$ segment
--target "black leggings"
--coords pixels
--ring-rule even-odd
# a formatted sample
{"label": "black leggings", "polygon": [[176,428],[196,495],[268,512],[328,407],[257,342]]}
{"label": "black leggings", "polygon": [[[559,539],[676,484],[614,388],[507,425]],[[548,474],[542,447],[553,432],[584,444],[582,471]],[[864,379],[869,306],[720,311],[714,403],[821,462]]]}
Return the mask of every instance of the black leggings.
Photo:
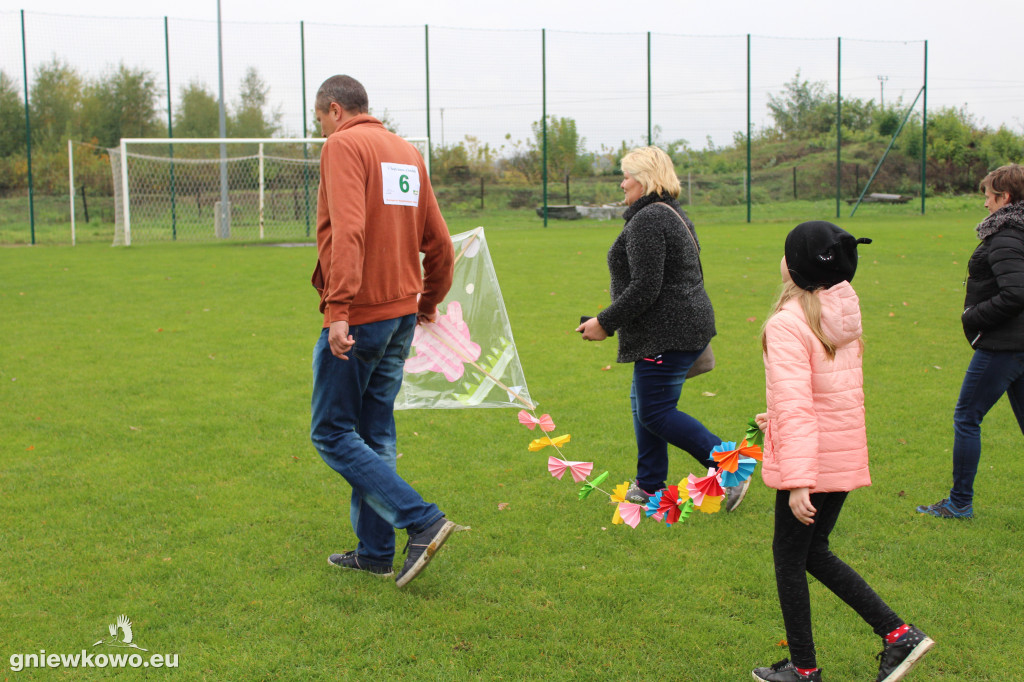
{"label": "black leggings", "polygon": [[902,621],[857,573],[829,550],[829,537],[847,496],[848,492],[816,493],[811,495],[811,502],[816,511],[814,524],[806,526],[796,519],[789,506],[789,490],[778,490],[776,498],[773,552],[778,593],[792,662],[798,668],[817,668],[812,631],[809,593],[806,573],[810,574],[857,612],[880,637],[903,625]]}

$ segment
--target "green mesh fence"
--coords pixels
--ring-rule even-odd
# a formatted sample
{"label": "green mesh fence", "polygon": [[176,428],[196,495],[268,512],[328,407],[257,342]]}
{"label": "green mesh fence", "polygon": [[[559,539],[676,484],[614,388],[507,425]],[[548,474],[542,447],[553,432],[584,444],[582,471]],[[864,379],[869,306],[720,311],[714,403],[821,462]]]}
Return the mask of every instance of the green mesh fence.
{"label": "green mesh fence", "polygon": [[[223,80],[230,137],[301,137],[318,135],[312,109],[317,86],[330,75],[345,72],[360,79],[368,90],[372,112],[405,137],[428,138],[435,190],[444,210],[481,210],[618,201],[617,161],[624,149],[653,141],[671,152],[682,182],[684,203],[744,206],[791,199],[834,198],[837,209],[860,194],[885,152],[888,139],[869,138],[856,130],[857,103],[883,104],[895,119],[906,114],[925,84],[925,42],[630,33],[620,34],[531,30],[483,30],[430,26],[374,27],[305,23],[223,23]],[[121,137],[217,137],[218,57],[217,23],[211,21],[60,16],[29,12],[0,12],[0,152],[0,242],[68,243],[70,214],[67,140],[114,149]],[[805,124],[823,127],[803,145],[782,145],[768,105],[801,83],[823,88],[824,97],[841,96],[843,128],[836,135],[833,111]],[[110,180],[97,177],[97,163],[76,170],[75,191],[95,210],[85,225],[81,200],[75,207],[80,234],[112,237]],[[871,190],[920,195],[921,185],[912,168],[887,168],[878,171]],[[25,137],[25,71],[28,79],[33,178],[29,186]],[[293,234],[278,229],[280,238],[306,238],[304,218]],[[563,148],[574,139],[577,153],[567,160]],[[899,139],[905,146],[909,135],[921,135],[920,123]]]}

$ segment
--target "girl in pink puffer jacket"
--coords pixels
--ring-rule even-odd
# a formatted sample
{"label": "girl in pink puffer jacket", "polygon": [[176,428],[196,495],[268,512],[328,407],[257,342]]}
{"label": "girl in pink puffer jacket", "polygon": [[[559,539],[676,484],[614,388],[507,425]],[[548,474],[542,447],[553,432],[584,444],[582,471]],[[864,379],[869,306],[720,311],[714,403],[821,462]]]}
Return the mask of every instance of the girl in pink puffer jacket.
{"label": "girl in pink puffer jacket", "polygon": [[813,576],[850,606],[884,639],[877,682],[901,680],[934,642],[914,626],[904,623],[857,573],[829,550],[829,537],[849,491],[870,485],[863,396],[861,322],[858,296],[850,284],[857,266],[857,244],[872,241],[857,238],[825,220],[800,223],[787,236],[782,264],[783,290],[761,333],[766,380],[767,412],[756,418],[765,435],[762,475],[767,486],[777,489],[773,554],[778,592],[791,658],[753,671],[753,677],[764,682],[820,681],[811,627],[807,572]]}

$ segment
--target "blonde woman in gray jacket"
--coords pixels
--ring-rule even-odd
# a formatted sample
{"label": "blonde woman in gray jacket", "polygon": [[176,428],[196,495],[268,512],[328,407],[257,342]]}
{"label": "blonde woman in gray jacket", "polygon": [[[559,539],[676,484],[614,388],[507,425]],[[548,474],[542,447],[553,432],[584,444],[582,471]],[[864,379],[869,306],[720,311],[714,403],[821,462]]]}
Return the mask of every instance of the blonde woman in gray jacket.
{"label": "blonde woman in gray jacket", "polygon": [[[628,207],[624,214],[625,225],[608,252],[611,304],[577,328],[585,341],[601,341],[618,332],[618,363],[633,363],[633,377],[630,397],[637,448],[637,478],[625,496],[628,501],[645,505],[649,497],[666,486],[669,443],[687,452],[705,468],[717,468],[710,452],[723,441],[692,416],[679,410],[677,406],[688,371],[716,334],[714,312],[704,285],[695,228],[677,201],[680,185],[670,158],[663,150],[652,146],[632,150],[620,161],[623,174],[622,187]],[[727,488],[726,511],[733,511],[743,499],[750,479],[733,488]]]}

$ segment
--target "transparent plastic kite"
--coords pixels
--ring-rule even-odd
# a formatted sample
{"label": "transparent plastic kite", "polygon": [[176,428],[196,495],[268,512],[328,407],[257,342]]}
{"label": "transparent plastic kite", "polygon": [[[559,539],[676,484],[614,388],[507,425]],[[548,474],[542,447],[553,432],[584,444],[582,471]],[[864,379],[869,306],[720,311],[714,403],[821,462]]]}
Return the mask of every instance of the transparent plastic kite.
{"label": "transparent plastic kite", "polygon": [[535,405],[529,394],[482,226],[474,230],[451,237],[456,254],[453,272],[453,284],[446,298],[438,307],[438,316],[434,323],[417,325],[410,354],[406,362],[403,384],[394,409],[449,409],[473,407],[523,407],[532,412]]}

